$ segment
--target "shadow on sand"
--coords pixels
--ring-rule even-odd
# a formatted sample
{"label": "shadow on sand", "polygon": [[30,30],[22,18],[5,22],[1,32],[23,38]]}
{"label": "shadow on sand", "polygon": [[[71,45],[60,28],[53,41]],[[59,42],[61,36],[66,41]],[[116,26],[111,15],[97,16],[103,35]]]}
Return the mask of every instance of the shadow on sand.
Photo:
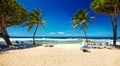
{"label": "shadow on sand", "polygon": [[19,50],[28,49],[40,46],[42,45],[37,45],[29,44],[29,46],[28,44],[26,48],[21,48],[17,49],[6,47],[0,50],[0,54],[1,54],[8,51],[13,50]]}
{"label": "shadow on sand", "polygon": [[120,45],[116,45],[115,48],[120,50]]}

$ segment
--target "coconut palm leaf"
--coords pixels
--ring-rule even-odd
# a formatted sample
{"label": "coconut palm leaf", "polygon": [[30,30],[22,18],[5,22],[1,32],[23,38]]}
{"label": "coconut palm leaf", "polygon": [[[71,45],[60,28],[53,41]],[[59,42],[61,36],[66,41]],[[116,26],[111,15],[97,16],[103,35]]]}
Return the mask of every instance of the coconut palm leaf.
{"label": "coconut palm leaf", "polygon": [[28,26],[27,30],[30,31],[31,29],[34,25],[35,24],[32,24]]}
{"label": "coconut palm leaf", "polygon": [[118,22],[119,19],[118,18],[120,11],[120,0],[94,0],[91,4],[90,6],[91,8],[92,9],[96,12],[101,14],[105,14],[109,16],[110,20],[111,23],[113,28],[113,33],[112,31],[114,38],[113,44],[116,46],[117,34],[118,24],[119,20]]}
{"label": "coconut palm leaf", "polygon": [[47,21],[45,20],[41,20],[42,23],[47,23]]}
{"label": "coconut palm leaf", "polygon": [[33,22],[29,22],[31,23],[27,23],[28,28],[26,29],[29,31],[30,31],[32,27],[37,23]]}
{"label": "coconut palm leaf", "polygon": [[40,25],[45,29],[46,29],[46,26],[43,24]]}
{"label": "coconut palm leaf", "polygon": [[36,28],[33,34],[33,44],[35,44],[35,35],[38,30],[39,30],[40,26],[41,26],[45,29],[46,29],[45,24],[48,22],[44,20],[42,20],[42,16],[43,17],[41,10],[40,12],[36,9],[34,9],[32,13],[30,15],[29,22],[28,20],[27,27],[28,31],[30,31],[35,25],[36,27]]}
{"label": "coconut palm leaf", "polygon": [[[90,23],[92,22],[90,20],[94,18],[90,16],[89,17],[89,12],[85,11],[87,10],[81,9],[77,11],[77,12],[72,19],[73,25],[72,26],[74,29],[75,32],[78,28],[79,26],[80,28],[80,32],[82,32],[83,31],[85,35],[85,37],[87,37],[86,33],[86,29],[88,29],[88,24],[87,26],[88,21]],[[86,40],[87,40],[87,39],[86,38]]]}
{"label": "coconut palm leaf", "polygon": [[74,23],[72,26],[74,28],[76,28],[80,25],[78,23]]}

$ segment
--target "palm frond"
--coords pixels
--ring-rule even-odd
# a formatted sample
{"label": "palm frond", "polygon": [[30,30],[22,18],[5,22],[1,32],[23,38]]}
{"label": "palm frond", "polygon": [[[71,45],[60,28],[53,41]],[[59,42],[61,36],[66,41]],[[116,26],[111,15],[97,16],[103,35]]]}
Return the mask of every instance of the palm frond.
{"label": "palm frond", "polygon": [[78,27],[80,24],[79,23],[75,23],[71,26],[74,28]]}
{"label": "palm frond", "polygon": [[45,20],[41,20],[42,23],[49,23]]}
{"label": "palm frond", "polygon": [[35,20],[28,22],[27,21],[26,26],[28,26],[27,30],[30,31],[32,27],[37,23],[33,21]]}
{"label": "palm frond", "polygon": [[83,31],[85,35],[86,36],[87,36],[86,34],[86,30],[88,29],[88,27],[87,23],[95,24],[94,23],[90,21],[90,20],[94,18],[93,16],[89,16],[89,12],[85,11],[87,10],[81,9],[77,11],[77,12],[72,19],[73,25],[72,26],[74,29],[74,33],[78,28],[79,26],[80,28],[80,32],[82,32]]}
{"label": "palm frond", "polygon": [[79,28],[76,28],[72,31],[75,32],[77,32],[75,31]]}
{"label": "palm frond", "polygon": [[43,16],[42,11],[40,11],[39,15],[39,19],[41,19]]}
{"label": "palm frond", "polygon": [[43,24],[39,24],[45,29],[46,29],[46,26]]}
{"label": "palm frond", "polygon": [[88,29],[87,23],[84,23],[82,24],[84,28]]}
{"label": "palm frond", "polygon": [[[43,16],[42,13],[42,11],[39,12],[37,9],[34,9],[32,13],[30,15],[29,21],[27,25],[29,27],[27,28],[29,32],[33,26],[37,24],[39,29],[40,25],[41,26],[46,29],[45,25],[43,25],[47,23],[47,21],[43,20],[41,20]],[[38,30],[38,29],[37,28],[37,30]]]}
{"label": "palm frond", "polygon": [[36,9],[34,9],[33,12],[34,16],[40,16],[40,12]]}
{"label": "palm frond", "polygon": [[88,18],[93,19],[97,17],[91,16]]}
{"label": "palm frond", "polygon": [[30,22],[27,28],[28,31],[32,30],[31,29],[34,25],[35,24],[30,24]]}
{"label": "palm frond", "polygon": [[86,20],[84,18],[81,22],[81,24],[86,23]]}
{"label": "palm frond", "polygon": [[89,12],[85,14],[85,18],[88,17],[89,13]]}

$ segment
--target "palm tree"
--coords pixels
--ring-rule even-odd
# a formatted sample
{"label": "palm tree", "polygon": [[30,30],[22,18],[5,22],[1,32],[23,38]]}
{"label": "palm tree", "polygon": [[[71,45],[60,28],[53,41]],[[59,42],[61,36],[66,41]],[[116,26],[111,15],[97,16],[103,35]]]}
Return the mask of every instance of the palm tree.
{"label": "palm tree", "polygon": [[18,25],[25,21],[27,18],[28,13],[24,8],[23,6],[19,4],[16,0],[0,0],[0,37],[2,37],[5,41],[7,45],[7,46],[12,45],[12,44],[9,38],[10,38],[8,32],[7,33],[7,28],[13,26]]}
{"label": "palm tree", "polygon": [[112,25],[113,29],[113,32],[114,39],[113,43],[115,47],[116,45],[117,36],[118,22],[118,15],[120,11],[120,0],[94,0],[91,4],[91,8],[95,11],[99,13],[106,14],[110,17],[110,21]]}
{"label": "palm tree", "polygon": [[36,8],[35,10],[34,8],[33,13],[30,14],[30,16],[29,20],[27,24],[28,27],[27,30],[30,31],[32,27],[36,26],[36,28],[33,34],[33,44],[35,44],[35,35],[39,27],[42,26],[44,28],[46,28],[45,25],[47,22],[44,20],[42,20],[43,15],[41,11],[39,12]]}
{"label": "palm tree", "polygon": [[80,28],[80,31],[83,31],[86,38],[86,43],[87,41],[87,36],[86,31],[88,28],[88,24],[86,23],[90,23],[93,24],[93,22],[89,21],[94,18],[93,16],[89,16],[89,12],[85,11],[87,10],[81,9],[79,10],[78,11],[72,19],[73,24],[72,27],[73,25],[73,29],[74,27],[76,32],[77,28]]}

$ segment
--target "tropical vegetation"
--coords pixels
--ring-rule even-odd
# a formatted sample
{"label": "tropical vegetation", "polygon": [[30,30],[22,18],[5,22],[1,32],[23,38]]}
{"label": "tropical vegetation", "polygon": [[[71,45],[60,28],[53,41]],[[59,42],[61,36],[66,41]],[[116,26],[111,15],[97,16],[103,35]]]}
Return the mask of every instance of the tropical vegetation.
{"label": "tropical vegetation", "polygon": [[10,37],[7,31],[7,28],[13,26],[22,24],[22,22],[23,22],[27,19],[28,15],[28,13],[24,8],[23,6],[19,4],[16,0],[0,0],[0,37],[2,37],[5,41],[7,45],[8,46],[12,44],[10,41],[9,37]]}
{"label": "tropical vegetation", "polygon": [[112,25],[113,31],[114,40],[113,43],[115,47],[116,45],[117,36],[118,22],[118,18],[120,11],[120,0],[94,0],[91,4],[91,6],[90,6],[93,10],[97,12],[97,13],[106,14],[110,17],[110,21]]}
{"label": "tropical vegetation", "polygon": [[33,34],[33,44],[35,44],[35,35],[40,26],[41,26],[46,29],[46,28],[45,24],[48,23],[44,20],[42,20],[43,15],[41,11],[40,12],[36,9],[32,10],[34,11],[29,15],[29,17],[30,15],[29,20],[26,25],[27,26],[27,30],[30,31],[35,25],[36,27],[36,28]]}
{"label": "tropical vegetation", "polygon": [[92,16],[90,16],[89,12],[86,11],[88,10],[81,9],[77,11],[77,12],[72,19],[73,25],[72,25],[74,29],[75,27],[75,32],[78,28],[80,31],[83,31],[86,38],[86,43],[87,41],[87,36],[86,31],[88,28],[88,23],[93,24],[95,23],[91,22],[91,19],[95,18]]}

